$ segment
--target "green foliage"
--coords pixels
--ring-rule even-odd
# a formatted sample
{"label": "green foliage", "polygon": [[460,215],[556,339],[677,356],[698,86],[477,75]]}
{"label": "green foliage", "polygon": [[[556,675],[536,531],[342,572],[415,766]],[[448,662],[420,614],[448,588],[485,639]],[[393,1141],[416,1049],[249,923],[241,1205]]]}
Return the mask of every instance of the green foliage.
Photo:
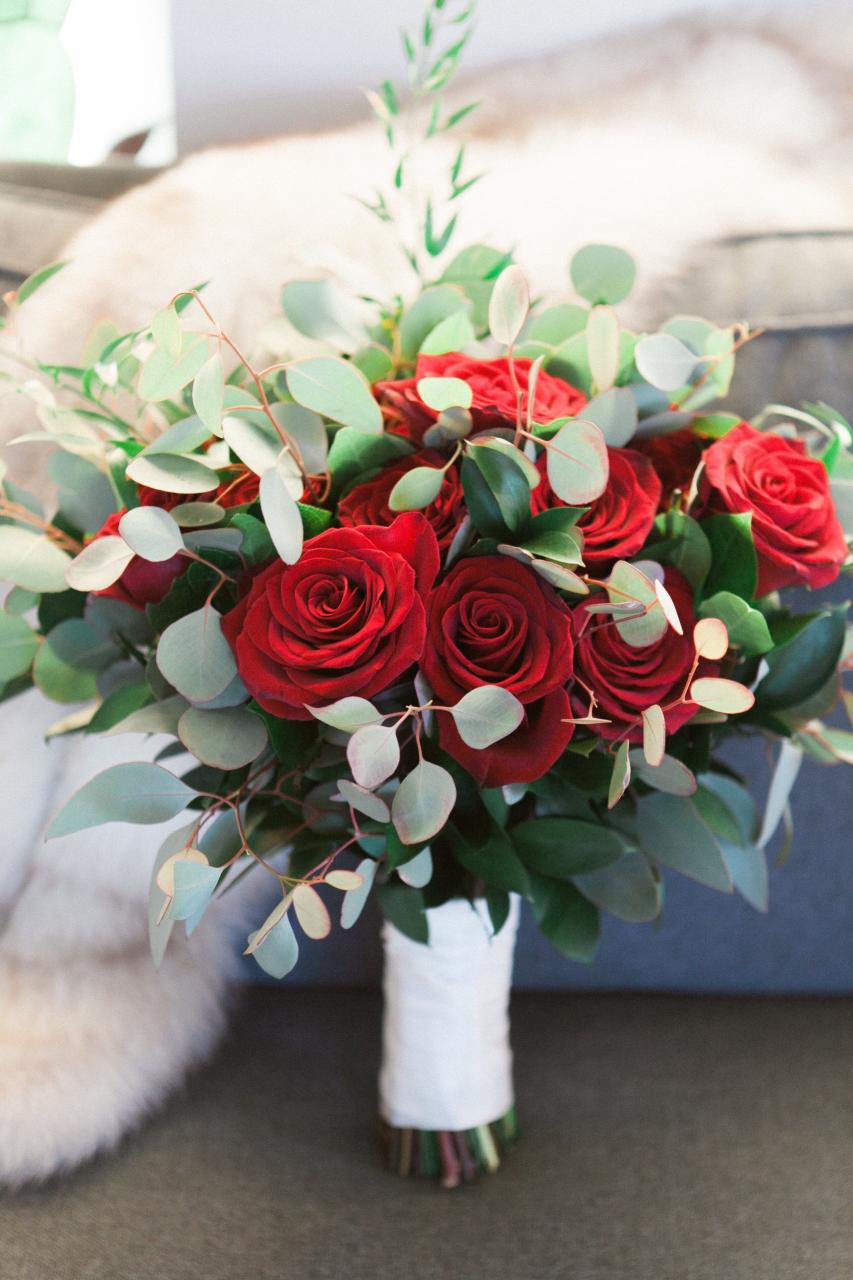
{"label": "green foliage", "polygon": [[804,701],[820,690],[837,668],[845,642],[847,605],[823,610],[790,640],[766,655],[768,671],[756,688],[756,709],[762,713],[779,711]]}
{"label": "green foliage", "polygon": [[542,817],[526,821],[513,828],[512,835],[513,842],[526,866],[531,870],[550,877],[569,877],[599,869],[619,860],[629,847],[619,832],[600,824],[560,817]]}
{"label": "green foliage", "polygon": [[526,476],[511,458],[493,450],[478,447],[471,449],[463,460],[461,471],[461,479],[468,511],[476,528],[484,535],[512,540],[523,528],[530,514],[530,490]]}
{"label": "green foliage", "polygon": [[529,893],[529,878],[526,870],[506,832],[491,819],[488,824],[475,840],[466,836],[451,823],[447,831],[449,845],[456,860],[490,889],[525,894]]}
{"label": "green foliage", "polygon": [[746,655],[760,655],[769,652],[773,647],[774,642],[764,615],[752,607],[747,602],[731,592],[722,591],[703,601],[699,609],[700,617],[717,617],[726,625],[731,645],[741,648]]}
{"label": "green foliage", "polygon": [[405,885],[395,876],[385,883],[378,885],[376,895],[382,913],[401,933],[415,941],[425,944],[429,943],[429,926],[426,914],[423,890]]}
{"label": "green foliage", "polygon": [[19,306],[26,302],[33,295],[50,279],[68,264],[68,260],[54,262],[39,269],[27,277],[15,291],[15,304]]}
{"label": "green foliage", "polygon": [[640,798],[637,807],[637,832],[643,849],[651,860],[670,867],[710,887],[726,892],[731,892],[732,881],[718,841],[692,799],[669,794],[656,793]]}
{"label": "green foliage", "polygon": [[670,564],[681,572],[695,589],[701,588],[711,567],[712,557],[711,546],[702,526],[694,519],[678,510],[672,510],[656,517],[653,530],[642,552],[643,558],[664,564]]}
{"label": "green foliage", "polygon": [[715,515],[701,521],[701,527],[711,547],[712,563],[703,589],[706,599],[724,591],[730,592],[748,601],[754,598],[757,580],[757,561],[751,529],[752,513]]}
{"label": "green foliage", "polygon": [[660,915],[663,897],[661,881],[654,874],[647,859],[639,850],[629,850],[617,861],[605,867],[576,876],[573,881],[583,895],[600,908],[622,919],[632,922],[647,922],[655,919]]}
{"label": "green foliage", "polygon": [[376,437],[367,436],[351,428],[343,428],[335,434],[329,452],[328,464],[337,491],[344,490],[354,482],[363,480],[380,467],[411,452],[413,447],[401,437],[388,434]]}
{"label": "green foliage", "polygon": [[552,944],[566,957],[586,963],[591,962],[598,947],[600,926],[598,908],[571,883],[534,873],[530,877],[530,891],[534,914],[539,927]]}

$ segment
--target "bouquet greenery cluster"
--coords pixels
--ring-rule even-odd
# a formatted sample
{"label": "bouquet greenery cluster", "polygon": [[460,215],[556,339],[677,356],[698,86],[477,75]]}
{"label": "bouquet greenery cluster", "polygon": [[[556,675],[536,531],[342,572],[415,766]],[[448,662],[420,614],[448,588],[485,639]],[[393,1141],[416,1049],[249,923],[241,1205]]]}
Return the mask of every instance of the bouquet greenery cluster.
{"label": "bouquet greenery cluster", "polygon": [[[199,287],[173,298],[144,330],[123,334],[103,325],[89,337],[80,367],[39,366],[46,379],[26,381],[41,427],[27,436],[54,446],[47,469],[60,494],[55,515],[6,478],[0,499],[0,572],[13,584],[0,617],[0,672],[7,697],[34,682],[49,699],[75,705],[53,734],[169,734],[156,760],[108,767],[69,800],[50,827],[52,837],[114,821],[155,824],[186,816],[161,844],[151,889],[151,944],[159,957],[177,920],[194,929],[212,898],[260,865],[280,884],[280,899],[246,944],[265,971],[280,979],[297,963],[297,934],[326,937],[335,892],[344,929],[354,924],[371,890],[397,931],[426,944],[429,908],[457,899],[485,901],[492,931],[502,930],[514,893],[529,898],[541,930],[567,956],[588,962],[596,949],[601,909],[638,922],[660,915],[665,867],[766,906],[765,844],[780,820],[800,753],[831,763],[853,759],[853,734],[822,722],[838,698],[846,650],[845,609],[821,605],[795,614],[779,592],[830,584],[844,566],[853,507],[851,428],[828,406],[770,407],[750,423],[721,407],[746,330],[680,315],[651,335],[626,331],[614,309],[631,291],[635,264],[621,248],[591,244],[571,259],[572,301],[532,304],[524,274],[508,253],[479,243],[447,256],[456,218],[429,200],[406,252],[419,283],[413,296],[353,300],[330,279],[287,283],[282,304],[291,325],[318,344],[314,354],[259,364],[220,329]],[[412,156],[411,119],[424,119],[423,137],[456,128],[473,107],[447,113],[440,99],[470,32],[470,14],[432,0],[423,32],[406,40],[413,100],[405,110],[389,82],[372,99],[394,149],[392,189],[369,206],[392,225]],[[757,731],[785,745],[763,824],[747,789],[716,753],[730,735]],[[45,269],[9,299],[10,319],[54,268]],[[466,189],[461,148],[450,172],[449,204]],[[438,52],[444,18],[460,33]]]}

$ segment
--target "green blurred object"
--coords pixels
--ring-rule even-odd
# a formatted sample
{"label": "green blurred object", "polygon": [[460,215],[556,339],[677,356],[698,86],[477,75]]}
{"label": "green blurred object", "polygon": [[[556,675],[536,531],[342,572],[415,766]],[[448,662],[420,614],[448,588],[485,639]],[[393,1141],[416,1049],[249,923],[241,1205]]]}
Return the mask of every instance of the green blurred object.
{"label": "green blurred object", "polygon": [[71,0],[0,0],[0,84],[4,85],[0,104],[0,159],[19,159],[58,161],[67,157],[72,132],[75,89],[70,61],[58,35]]}

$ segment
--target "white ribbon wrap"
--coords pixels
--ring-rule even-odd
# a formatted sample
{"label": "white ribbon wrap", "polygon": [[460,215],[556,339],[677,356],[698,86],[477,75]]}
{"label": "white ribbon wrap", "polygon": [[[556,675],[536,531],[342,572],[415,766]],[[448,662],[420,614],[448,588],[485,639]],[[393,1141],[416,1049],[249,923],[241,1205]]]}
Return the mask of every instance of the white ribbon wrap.
{"label": "white ribbon wrap", "polygon": [[383,1056],[379,1082],[381,1115],[392,1127],[457,1131],[491,1123],[505,1114],[513,1104],[512,1059],[509,1038],[509,1005],[514,947],[519,917],[519,898],[512,894],[508,919],[499,933],[494,937],[485,904],[456,899],[428,911],[430,945],[414,942],[386,921],[383,927],[385,965],[384,992]]}

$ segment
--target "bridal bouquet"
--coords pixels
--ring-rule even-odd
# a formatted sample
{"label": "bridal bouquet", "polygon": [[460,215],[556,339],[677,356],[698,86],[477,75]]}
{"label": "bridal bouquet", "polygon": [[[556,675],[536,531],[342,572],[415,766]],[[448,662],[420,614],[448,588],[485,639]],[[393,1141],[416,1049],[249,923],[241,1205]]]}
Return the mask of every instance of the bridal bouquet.
{"label": "bridal bouquet", "polygon": [[[680,315],[651,335],[625,330],[614,308],[632,289],[634,262],[618,247],[587,245],[571,259],[572,301],[532,306],[522,268],[486,244],[444,253],[455,226],[428,201],[410,260],[421,281],[413,295],[384,301],[351,298],[330,279],[289,282],[282,303],[291,328],[312,341],[311,353],[260,361],[238,349],[194,288],[172,299],[143,331],[92,333],[80,367],[39,366],[43,378],[22,383],[35,406],[58,494],[55,514],[6,478],[0,500],[0,573],[13,584],[0,615],[0,672],[6,697],[33,683],[50,699],[74,706],[51,733],[168,735],[154,760],[117,764],[90,780],[53,819],[49,837],[115,821],[171,825],[157,857],[151,888],[151,944],[158,961],[177,921],[193,931],[211,900],[259,865],[279,886],[278,901],[247,939],[246,953],[276,979],[293,970],[301,943],[353,925],[371,893],[387,920],[385,1058],[380,1092],[392,1166],[439,1175],[451,1185],[495,1164],[515,1129],[505,1011],[519,898],[527,898],[541,930],[566,957],[589,962],[596,950],[601,910],[638,922],[661,914],[666,867],[766,908],[766,844],[779,823],[802,752],[828,763],[853,760],[853,733],[823,723],[841,693],[846,609],[817,603],[796,614],[779,593],[831,584],[848,557],[842,518],[853,524],[853,457],[849,424],[827,406],[770,407],[751,422],[722,406],[746,331]],[[466,35],[430,62],[444,5],[433,0],[423,34],[407,41],[415,102],[431,101],[428,133],[456,127],[469,108],[444,115],[439,93],[455,68]],[[782,746],[763,820],[743,782],[717,754],[728,737],[761,732]],[[389,83],[373,102],[395,147],[402,111]],[[9,299],[9,321],[53,269],[46,268]],[[451,202],[466,188],[460,151],[450,173]],[[370,203],[389,222],[391,197]]]}

